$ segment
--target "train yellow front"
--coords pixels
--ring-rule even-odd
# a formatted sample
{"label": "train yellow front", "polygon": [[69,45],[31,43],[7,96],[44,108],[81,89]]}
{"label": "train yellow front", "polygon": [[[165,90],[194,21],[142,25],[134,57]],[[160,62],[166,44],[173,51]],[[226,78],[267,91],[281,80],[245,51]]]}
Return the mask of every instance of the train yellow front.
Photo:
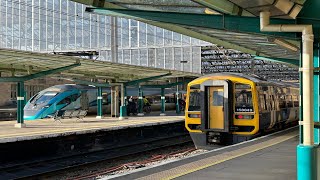
{"label": "train yellow front", "polygon": [[198,148],[210,149],[212,144],[233,144],[251,139],[263,133],[273,130],[278,130],[290,125],[297,124],[299,117],[299,87],[296,83],[269,81],[258,77],[235,73],[220,73],[204,76],[196,79],[188,84],[186,100],[185,125],[190,134],[195,145]]}

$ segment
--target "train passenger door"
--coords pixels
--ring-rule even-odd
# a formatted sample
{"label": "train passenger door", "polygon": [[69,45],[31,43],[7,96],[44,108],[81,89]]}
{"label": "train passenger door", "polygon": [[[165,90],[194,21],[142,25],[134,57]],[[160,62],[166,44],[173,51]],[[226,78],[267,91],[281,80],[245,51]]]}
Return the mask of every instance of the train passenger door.
{"label": "train passenger door", "polygon": [[210,88],[209,86],[208,97],[209,101],[208,102],[208,107],[209,113],[208,111],[209,119],[209,128],[212,129],[219,129],[223,130],[225,128],[225,124],[224,109],[224,86],[211,86]]}

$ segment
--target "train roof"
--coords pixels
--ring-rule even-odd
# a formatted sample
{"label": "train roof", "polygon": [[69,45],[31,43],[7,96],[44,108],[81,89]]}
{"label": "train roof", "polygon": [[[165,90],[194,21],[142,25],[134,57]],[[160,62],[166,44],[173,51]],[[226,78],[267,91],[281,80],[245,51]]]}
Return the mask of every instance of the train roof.
{"label": "train roof", "polygon": [[240,73],[222,72],[223,73],[219,73],[209,74],[198,78],[196,79],[201,79],[206,77],[219,76],[228,76],[239,77],[247,79],[252,81],[256,83],[260,83],[273,84],[280,86],[287,86],[294,87],[298,88],[299,87],[299,83],[290,82],[278,81],[272,80],[268,80],[258,76],[259,75],[251,74],[249,75]]}
{"label": "train roof", "polygon": [[83,90],[86,89],[96,89],[96,87],[89,86],[85,85],[69,84],[63,84],[61,85],[57,85],[50,87],[45,90],[50,91],[65,91],[75,89],[79,89]]}

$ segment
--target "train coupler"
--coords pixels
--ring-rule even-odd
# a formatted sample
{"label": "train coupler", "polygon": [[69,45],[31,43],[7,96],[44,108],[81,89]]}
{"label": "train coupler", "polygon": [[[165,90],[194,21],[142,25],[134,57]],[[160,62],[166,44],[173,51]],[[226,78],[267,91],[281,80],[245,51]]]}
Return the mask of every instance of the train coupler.
{"label": "train coupler", "polygon": [[217,132],[208,132],[208,134],[207,139],[208,143],[221,143],[221,138],[222,140],[221,136],[221,133]]}

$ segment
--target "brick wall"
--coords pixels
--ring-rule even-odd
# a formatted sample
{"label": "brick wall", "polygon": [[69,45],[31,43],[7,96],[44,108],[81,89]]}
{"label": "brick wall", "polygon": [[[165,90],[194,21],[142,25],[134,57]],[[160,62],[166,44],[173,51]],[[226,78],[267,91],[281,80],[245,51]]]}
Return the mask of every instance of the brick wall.
{"label": "brick wall", "polygon": [[[54,85],[72,83],[72,82],[64,80],[53,79],[53,78],[48,77],[46,78],[40,78],[32,80],[25,82],[25,88],[27,100],[32,96],[38,92],[46,88],[50,87]],[[12,100],[16,101],[16,95],[14,94],[16,87],[16,83],[0,83],[0,107],[3,106]]]}

